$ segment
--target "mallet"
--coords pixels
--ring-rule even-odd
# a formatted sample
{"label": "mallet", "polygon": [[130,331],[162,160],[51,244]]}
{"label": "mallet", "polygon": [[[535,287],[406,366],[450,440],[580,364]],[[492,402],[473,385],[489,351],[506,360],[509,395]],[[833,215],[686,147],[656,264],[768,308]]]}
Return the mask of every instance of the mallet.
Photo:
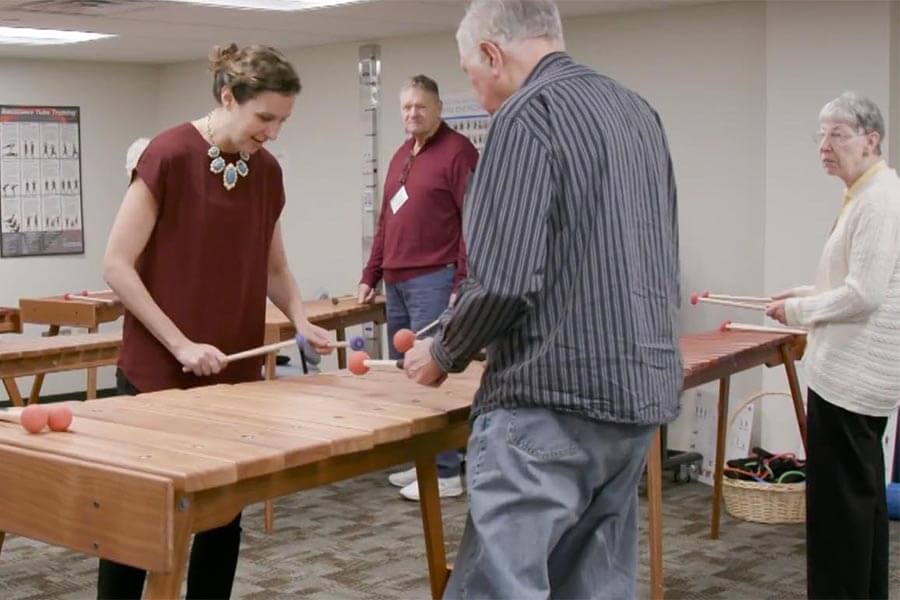
{"label": "mallet", "polygon": [[350,357],[348,361],[348,368],[350,372],[356,375],[364,375],[372,368],[377,368],[382,367],[403,369],[403,360],[389,360],[371,359],[366,352],[355,352]]}

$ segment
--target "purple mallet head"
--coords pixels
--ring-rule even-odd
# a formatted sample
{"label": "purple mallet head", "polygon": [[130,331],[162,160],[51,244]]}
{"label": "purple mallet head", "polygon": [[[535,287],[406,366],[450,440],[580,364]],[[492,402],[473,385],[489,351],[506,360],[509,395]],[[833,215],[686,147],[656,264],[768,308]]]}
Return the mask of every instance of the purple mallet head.
{"label": "purple mallet head", "polygon": [[350,347],[355,351],[360,351],[366,349],[366,343],[364,339],[360,336],[353,336],[350,341]]}

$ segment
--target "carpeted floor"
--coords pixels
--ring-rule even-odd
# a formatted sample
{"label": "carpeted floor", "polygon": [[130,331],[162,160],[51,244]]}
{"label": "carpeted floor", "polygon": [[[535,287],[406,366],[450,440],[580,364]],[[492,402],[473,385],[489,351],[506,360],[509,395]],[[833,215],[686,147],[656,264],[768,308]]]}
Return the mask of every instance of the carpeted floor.
{"label": "carpeted floor", "polygon": [[[243,547],[234,592],[234,598],[388,599],[429,597],[418,504],[402,500],[383,474],[376,474],[280,499],[276,504],[276,531],[272,536],[263,533],[261,505],[245,510]],[[665,533],[665,569],[667,598],[728,598],[800,598],[805,596],[804,525],[779,526],[751,524],[723,517],[721,540],[708,540],[709,487],[696,483],[679,485],[668,484],[664,493]],[[95,597],[96,559],[12,536],[8,537],[0,557],[0,599],[13,600],[56,598],[78,600]],[[452,560],[465,518],[465,500],[461,498],[443,501],[445,531]],[[891,522],[891,599],[900,600],[900,522]],[[637,597],[648,598],[647,549],[643,545]]]}

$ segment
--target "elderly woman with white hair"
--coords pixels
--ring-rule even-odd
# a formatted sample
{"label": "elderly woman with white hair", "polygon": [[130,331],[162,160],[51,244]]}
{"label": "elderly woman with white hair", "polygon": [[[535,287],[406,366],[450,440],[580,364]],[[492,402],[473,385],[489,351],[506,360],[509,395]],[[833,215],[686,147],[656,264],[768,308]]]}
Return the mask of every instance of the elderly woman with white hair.
{"label": "elderly woman with white hair", "polygon": [[823,250],[814,285],[795,288],[779,294],[767,308],[767,314],[785,324],[810,328],[808,348],[804,361],[808,384],[807,539],[808,595],[812,598],[888,598],[889,538],[882,439],[888,418],[900,402],[900,177],[882,158],[881,143],[884,137],[884,121],[875,102],[850,91],[827,103],[819,115],[820,129],[816,137],[822,164],[827,173],[841,179],[846,186],[841,210]]}

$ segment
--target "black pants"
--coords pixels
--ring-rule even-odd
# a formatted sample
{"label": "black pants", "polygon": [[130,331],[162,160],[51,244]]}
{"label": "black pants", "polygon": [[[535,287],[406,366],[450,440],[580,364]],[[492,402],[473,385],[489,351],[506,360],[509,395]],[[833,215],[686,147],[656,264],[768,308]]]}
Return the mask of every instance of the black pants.
{"label": "black pants", "polygon": [[[224,599],[230,597],[238,558],[241,532],[241,513],[236,518],[225,526],[195,534],[189,562],[187,581],[187,598],[208,599]],[[97,599],[140,599],[146,574],[144,570],[102,559],[100,559]],[[135,395],[140,392],[117,370],[117,392],[123,395]]]}
{"label": "black pants", "polygon": [[807,555],[808,597],[813,598],[867,598],[884,599],[888,598],[889,538],[882,439],[888,418],[866,416],[848,411],[826,401],[813,390],[808,389],[807,525]]}

